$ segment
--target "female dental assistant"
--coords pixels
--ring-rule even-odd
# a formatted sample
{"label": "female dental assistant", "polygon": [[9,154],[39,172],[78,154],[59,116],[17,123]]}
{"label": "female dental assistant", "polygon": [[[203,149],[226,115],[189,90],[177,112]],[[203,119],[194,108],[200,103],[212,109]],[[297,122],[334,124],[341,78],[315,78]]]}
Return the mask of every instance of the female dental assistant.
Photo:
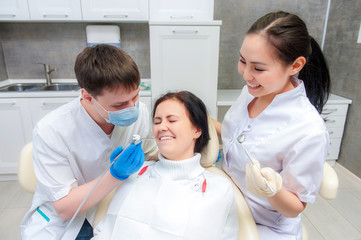
{"label": "female dental assistant", "polygon": [[109,156],[119,145],[126,146],[134,133],[144,138],[151,136],[149,114],[146,106],[138,101],[140,75],[136,65],[129,55],[120,49],[109,45],[98,45],[90,48],[86,48],[78,55],[75,65],[75,71],[79,84],[82,88],[80,97],[48,114],[35,127],[33,133],[33,152],[34,168],[38,181],[31,208],[26,214],[21,224],[21,233],[22,239],[90,239],[92,235],[92,218],[96,204],[100,201],[122,181],[140,168],[144,160],[144,151],[147,159],[157,152],[155,141],[148,141],[141,146],[131,145],[104,176],[87,200],[70,226],[64,234],[65,229],[80,204],[99,178],[110,166]]}
{"label": "female dental assistant", "polygon": [[[243,193],[252,213],[262,240],[302,239],[302,229],[300,213],[305,209],[307,203],[314,202],[320,186],[323,172],[323,165],[327,155],[329,140],[327,130],[323,121],[319,114],[328,95],[330,82],[327,65],[318,45],[312,37],[308,35],[307,29],[304,23],[298,16],[283,12],[268,13],[256,21],[247,33],[240,50],[240,58],[238,64],[238,69],[247,83],[236,101],[225,115],[221,130],[224,155],[223,168],[232,178]],[[256,161],[254,166],[240,144],[242,144]],[[263,178],[267,180],[271,188],[266,183]],[[293,76],[298,75],[299,80]]]}

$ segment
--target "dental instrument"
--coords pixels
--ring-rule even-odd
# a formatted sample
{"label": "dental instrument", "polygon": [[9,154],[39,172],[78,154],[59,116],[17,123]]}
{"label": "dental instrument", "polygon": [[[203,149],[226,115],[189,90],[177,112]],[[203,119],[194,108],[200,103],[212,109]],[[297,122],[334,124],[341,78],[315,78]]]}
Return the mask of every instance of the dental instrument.
{"label": "dental instrument", "polygon": [[95,188],[99,183],[106,173],[113,165],[123,153],[125,149],[126,149],[132,144],[137,145],[143,141],[148,140],[154,140],[154,138],[144,138],[142,139],[140,135],[136,134],[135,134],[131,136],[133,137],[123,150],[114,160],[106,170],[100,177],[98,180],[86,196],[79,206],[69,222],[65,228],[64,232],[63,233],[60,237],[59,240],[61,240],[68,229],[77,215],[83,205]]}
{"label": "dental instrument", "polygon": [[[243,143],[245,141],[246,137],[244,134],[240,134],[237,138],[237,140],[240,144],[248,157],[251,161],[253,165],[258,167],[260,169],[256,164],[254,159],[247,150],[244,146]],[[269,183],[266,178],[262,176],[265,183],[268,187],[271,192],[274,193],[274,191],[272,187]]]}

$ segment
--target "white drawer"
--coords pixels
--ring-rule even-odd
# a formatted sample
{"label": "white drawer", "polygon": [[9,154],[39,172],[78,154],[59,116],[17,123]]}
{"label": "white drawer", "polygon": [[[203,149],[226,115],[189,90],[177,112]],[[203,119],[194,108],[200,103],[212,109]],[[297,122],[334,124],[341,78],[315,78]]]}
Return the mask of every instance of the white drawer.
{"label": "white drawer", "polygon": [[339,139],[330,139],[329,151],[328,152],[327,159],[338,159],[340,147],[341,141],[340,137]]}
{"label": "white drawer", "polygon": [[325,122],[328,129],[333,128],[343,128],[345,123],[346,117],[346,116],[329,115],[327,116],[322,116],[322,117]]}
{"label": "white drawer", "polygon": [[342,138],[343,132],[344,127],[343,129],[343,127],[339,127],[335,128],[331,127],[329,128],[327,128],[329,135],[330,138]]}
{"label": "white drawer", "polygon": [[348,104],[336,104],[338,105],[330,104],[326,104],[323,109],[321,116],[323,117],[328,116],[346,116],[347,111],[348,107]]}

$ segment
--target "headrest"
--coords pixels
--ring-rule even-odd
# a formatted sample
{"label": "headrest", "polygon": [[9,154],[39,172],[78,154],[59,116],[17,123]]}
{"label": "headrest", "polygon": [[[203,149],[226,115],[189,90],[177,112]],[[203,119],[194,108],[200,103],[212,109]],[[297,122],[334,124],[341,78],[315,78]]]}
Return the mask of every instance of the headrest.
{"label": "headrest", "polygon": [[209,135],[210,139],[208,143],[201,153],[201,158],[200,162],[203,167],[208,168],[206,167],[211,167],[216,161],[218,157],[219,153],[219,144],[218,137],[215,126],[214,126],[212,118],[208,115],[208,121]]}

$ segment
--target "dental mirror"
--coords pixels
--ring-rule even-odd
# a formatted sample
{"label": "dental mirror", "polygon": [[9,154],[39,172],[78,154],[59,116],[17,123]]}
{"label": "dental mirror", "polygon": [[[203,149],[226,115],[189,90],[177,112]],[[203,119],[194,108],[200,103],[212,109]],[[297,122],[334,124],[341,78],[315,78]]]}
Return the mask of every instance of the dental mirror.
{"label": "dental mirror", "polygon": [[247,155],[248,157],[251,161],[254,166],[255,164],[255,162],[253,158],[249,153],[242,143],[245,141],[246,137],[244,134],[240,134],[237,138],[237,140],[241,145],[243,149]]}
{"label": "dental mirror", "polygon": [[[249,153],[245,147],[244,148],[243,143],[246,139],[246,136],[244,134],[240,134],[237,138],[237,140],[240,144],[248,157],[251,161],[253,165],[256,165],[254,159]],[[270,184],[269,183],[266,178],[263,177],[263,179],[265,183],[268,187],[271,192],[273,193],[274,191]]]}

